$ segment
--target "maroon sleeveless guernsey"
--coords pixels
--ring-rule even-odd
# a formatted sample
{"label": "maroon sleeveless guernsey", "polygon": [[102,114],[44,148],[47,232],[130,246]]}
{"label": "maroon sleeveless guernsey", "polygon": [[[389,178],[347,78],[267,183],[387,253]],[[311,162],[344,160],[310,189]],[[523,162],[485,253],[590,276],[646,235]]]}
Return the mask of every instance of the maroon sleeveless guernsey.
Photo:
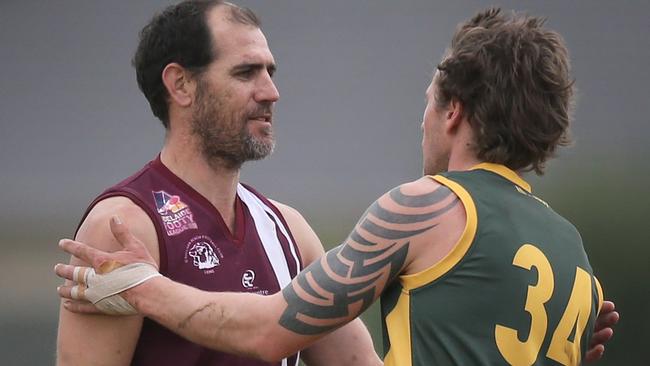
{"label": "maroon sleeveless guernsey", "polygon": [[[104,199],[116,196],[127,197],[145,211],[153,222],[157,231],[160,259],[160,273],[171,279],[207,291],[248,292],[266,295],[276,293],[296,276],[301,267],[300,254],[287,224],[279,210],[267,199],[248,186],[239,184],[237,189],[235,231],[231,234],[218,211],[211,203],[164,166],[158,157],[143,167],[139,172],[105,191],[91,203],[82,221],[95,204]],[[205,366],[297,366],[298,354],[273,364],[213,351],[188,341],[145,317],[132,364],[140,366],[184,366],[188,365]]]}

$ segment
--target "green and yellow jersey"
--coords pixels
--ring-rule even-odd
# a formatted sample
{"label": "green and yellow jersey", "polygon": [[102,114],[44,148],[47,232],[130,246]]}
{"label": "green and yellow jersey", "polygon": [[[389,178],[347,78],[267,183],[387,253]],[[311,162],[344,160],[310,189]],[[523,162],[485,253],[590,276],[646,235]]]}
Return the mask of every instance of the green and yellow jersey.
{"label": "green and yellow jersey", "polygon": [[463,234],[454,248],[442,261],[419,273],[401,276],[382,294],[381,305],[384,326],[385,364],[389,366],[478,365],[579,365],[593,331],[594,323],[603,300],[602,292],[590,265],[579,234],[573,225],[555,212],[543,201],[532,194],[530,186],[515,173],[502,165],[483,163],[469,171],[444,173],[431,178],[451,189],[461,200],[466,211],[467,222]]}

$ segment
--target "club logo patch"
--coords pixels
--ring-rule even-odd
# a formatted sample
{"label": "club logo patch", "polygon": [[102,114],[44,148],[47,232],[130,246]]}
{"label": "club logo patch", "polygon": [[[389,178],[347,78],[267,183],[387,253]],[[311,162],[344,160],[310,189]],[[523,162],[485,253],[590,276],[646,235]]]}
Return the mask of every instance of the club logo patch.
{"label": "club logo patch", "polygon": [[184,262],[188,264],[191,260],[192,265],[198,269],[203,270],[205,274],[214,273],[214,269],[220,265],[223,258],[223,255],[219,249],[209,237],[204,235],[194,237],[190,240],[186,247]]}
{"label": "club logo patch", "polygon": [[174,236],[190,229],[196,229],[199,227],[194,220],[193,215],[189,207],[182,201],[178,195],[171,195],[164,191],[152,191],[153,194],[157,210],[160,215],[164,225],[167,236]]}

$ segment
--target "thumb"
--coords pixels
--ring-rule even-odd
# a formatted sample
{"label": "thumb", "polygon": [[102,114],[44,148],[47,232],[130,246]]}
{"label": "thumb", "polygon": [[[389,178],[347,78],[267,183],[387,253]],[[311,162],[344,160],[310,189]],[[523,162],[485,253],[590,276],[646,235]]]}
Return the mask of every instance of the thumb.
{"label": "thumb", "polygon": [[136,240],[134,236],[131,233],[126,224],[124,224],[118,216],[115,215],[110,218],[110,226],[112,234],[116,238],[118,242],[122,247],[127,248],[131,246],[133,240]]}

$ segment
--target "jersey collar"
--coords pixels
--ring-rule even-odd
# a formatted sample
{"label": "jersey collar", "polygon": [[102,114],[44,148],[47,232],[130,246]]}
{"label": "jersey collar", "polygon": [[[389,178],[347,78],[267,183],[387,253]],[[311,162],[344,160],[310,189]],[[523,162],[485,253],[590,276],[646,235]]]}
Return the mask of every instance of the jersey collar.
{"label": "jersey collar", "polygon": [[521,178],[517,173],[505,166],[500,164],[488,163],[484,162],[474,166],[469,170],[475,170],[480,169],[489,171],[499,175],[507,179],[520,187],[529,193],[532,191],[530,184]]}

